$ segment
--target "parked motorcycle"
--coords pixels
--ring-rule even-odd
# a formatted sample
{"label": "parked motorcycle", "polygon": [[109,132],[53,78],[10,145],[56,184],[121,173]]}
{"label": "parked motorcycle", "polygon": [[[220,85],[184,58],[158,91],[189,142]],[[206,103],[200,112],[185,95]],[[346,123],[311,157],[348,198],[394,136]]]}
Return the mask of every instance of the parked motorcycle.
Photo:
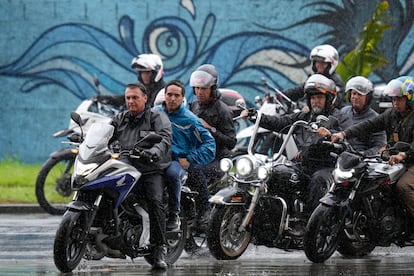
{"label": "parked motorcycle", "polygon": [[252,241],[257,245],[262,245],[284,249],[301,248],[304,231],[308,217],[308,213],[305,206],[307,186],[310,176],[303,172],[303,164],[290,161],[284,154],[288,143],[297,128],[302,127],[310,131],[316,131],[320,123],[329,119],[324,116],[319,116],[316,122],[296,121],[290,128],[277,152],[269,158],[268,155],[253,152],[255,137],[258,132],[261,112],[258,113],[248,148],[248,154],[240,156],[234,163],[229,159],[222,159],[220,163],[221,169],[226,172],[232,183],[211,197],[210,201],[213,207],[207,234],[207,245],[212,255],[218,259],[236,259],[241,256]]}
{"label": "parked motorcycle", "polygon": [[[53,134],[53,138],[59,138],[66,137],[69,141],[61,142],[72,147],[65,147],[53,152],[42,166],[37,177],[35,185],[35,191],[37,200],[41,208],[48,213],[54,215],[62,215],[65,211],[67,202],[70,200],[72,193],[70,182],[70,178],[73,171],[73,165],[78,152],[78,146],[82,138],[79,126],[72,120],[70,120],[68,128],[59,131]],[[118,101],[116,96],[102,96],[99,92],[99,81],[95,77],[95,85],[97,89],[97,94],[94,98],[85,100],[77,107],[76,112],[82,116],[83,120],[83,131],[86,133],[92,124],[96,122],[109,123],[112,117],[118,113],[122,108],[122,102]]]}
{"label": "parked motorcycle", "polygon": [[[414,245],[414,239],[410,235],[413,230],[413,222],[407,209],[396,191],[395,185],[406,169],[404,164],[388,165],[386,155],[376,156],[363,156],[354,150],[349,145],[345,144],[347,150],[339,155],[333,175],[333,182],[329,191],[320,201],[319,205],[313,212],[308,222],[306,233],[304,237],[304,250],[308,259],[316,263],[323,262],[332,256],[336,250],[345,257],[358,257],[368,255],[377,246],[387,247],[394,243],[399,246]],[[408,143],[399,142],[389,149],[389,154],[402,151],[407,151],[410,147]]]}
{"label": "parked motorcycle", "polygon": [[[79,147],[79,152],[76,158],[72,180],[72,188],[75,192],[73,199],[68,205],[57,230],[54,242],[54,261],[57,268],[63,272],[70,272],[76,268],[82,259],[97,260],[105,257],[125,259],[127,256],[131,258],[144,257],[148,263],[153,264],[154,260],[149,242],[150,230],[148,211],[143,196],[138,193],[131,192],[141,176],[140,172],[134,167],[118,160],[119,155],[113,154],[108,147],[108,142],[112,135],[114,128],[111,124],[95,123],[90,128],[84,140]],[[178,231],[167,232],[167,239],[168,247],[166,257],[166,262],[171,265],[179,258],[185,245],[186,229],[187,223],[183,216],[181,227]],[[137,142],[135,146],[145,148],[157,142],[161,139],[159,135],[149,134]],[[72,112],[71,117],[77,124],[82,125],[81,117],[76,113]],[[136,151],[127,154],[132,158],[142,158]],[[145,160],[149,163],[153,160]]]}

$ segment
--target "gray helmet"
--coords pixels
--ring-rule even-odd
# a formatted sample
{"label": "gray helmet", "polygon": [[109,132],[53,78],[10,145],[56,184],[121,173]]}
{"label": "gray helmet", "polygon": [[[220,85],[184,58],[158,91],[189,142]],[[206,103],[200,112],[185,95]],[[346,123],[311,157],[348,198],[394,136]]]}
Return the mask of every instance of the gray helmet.
{"label": "gray helmet", "polygon": [[363,95],[367,95],[371,93],[373,93],[374,89],[373,83],[369,80],[366,78],[362,76],[355,76],[347,81],[345,90],[347,94],[350,90],[356,90],[359,94]]}
{"label": "gray helmet", "polygon": [[325,109],[326,111],[330,110],[331,106],[336,100],[336,85],[334,81],[321,74],[312,74],[306,81],[304,86],[304,90],[307,100],[308,107],[310,104],[310,95],[322,94],[326,95],[326,100]]}
{"label": "gray helmet", "polygon": [[214,65],[210,64],[204,64],[199,67],[191,74],[190,79],[190,86],[194,88],[195,87],[210,88],[211,86],[211,97],[216,98],[218,97],[217,86],[218,88],[218,74],[216,69]]}

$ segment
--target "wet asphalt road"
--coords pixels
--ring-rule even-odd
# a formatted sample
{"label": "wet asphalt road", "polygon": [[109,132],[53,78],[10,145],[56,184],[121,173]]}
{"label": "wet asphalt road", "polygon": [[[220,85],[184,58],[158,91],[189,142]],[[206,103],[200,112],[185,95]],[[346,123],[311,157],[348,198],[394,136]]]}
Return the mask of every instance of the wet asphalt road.
{"label": "wet asphalt road", "polygon": [[[187,275],[213,275],[220,276],[253,275],[337,275],[345,276],[368,275],[414,275],[414,247],[399,248],[394,246],[389,248],[377,248],[369,257],[358,259],[345,259],[337,253],[324,264],[314,264],[307,260],[304,253],[300,251],[286,252],[282,250],[271,248],[250,246],[244,255],[236,261],[217,261],[209,253],[207,249],[198,256],[190,256],[184,252],[175,265],[164,272],[152,272],[149,265],[142,259],[129,260],[111,259],[105,258],[99,261],[82,261],[78,268],[71,274],[76,275],[172,275],[176,276]],[[60,221],[60,217],[44,214],[0,214],[0,275],[60,275],[53,262],[52,249],[55,230]]]}

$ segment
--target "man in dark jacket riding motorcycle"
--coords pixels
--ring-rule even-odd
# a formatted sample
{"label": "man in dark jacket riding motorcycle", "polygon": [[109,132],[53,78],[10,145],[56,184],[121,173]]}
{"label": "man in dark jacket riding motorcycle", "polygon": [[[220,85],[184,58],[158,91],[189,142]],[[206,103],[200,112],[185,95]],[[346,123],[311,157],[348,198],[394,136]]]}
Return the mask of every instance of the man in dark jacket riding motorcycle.
{"label": "man in dark jacket riding motorcycle", "polygon": [[[127,156],[121,159],[137,168],[142,175],[135,188],[144,194],[148,207],[150,223],[150,243],[154,246],[152,253],[154,257],[153,269],[164,269],[168,266],[165,261],[166,247],[166,222],[163,204],[163,194],[164,190],[163,173],[164,169],[168,167],[171,161],[171,152],[170,147],[172,140],[172,133],[170,121],[164,112],[155,110],[146,105],[148,96],[147,91],[144,85],[140,83],[131,83],[126,86],[125,93],[125,99],[128,110],[118,114],[114,117],[112,123],[115,128],[111,142],[116,141],[119,145],[121,151],[126,150],[128,151],[133,150],[142,158],[136,159],[131,159]],[[161,137],[160,141],[153,144],[144,149],[135,147],[136,142],[154,132]]]}
{"label": "man in dark jacket riding motorcycle", "polygon": [[197,179],[194,177],[188,179],[188,183],[198,183],[200,195],[202,199],[202,203],[204,210],[199,222],[200,225],[207,225],[210,209],[210,205],[208,201],[209,196],[206,177],[219,177],[222,173],[219,168],[219,159],[226,157],[230,157],[232,154],[231,150],[236,146],[236,132],[233,120],[233,116],[231,110],[225,103],[219,99],[218,82],[218,73],[214,65],[210,64],[204,64],[199,67],[191,74],[190,83],[197,98],[197,100],[191,103],[190,110],[199,117],[203,124],[210,132],[214,138],[216,143],[216,151],[214,160],[209,165],[201,165],[204,174],[199,175]]}
{"label": "man in dark jacket riding motorcycle", "polygon": [[396,186],[401,196],[408,207],[411,214],[414,218],[414,139],[414,113],[413,109],[414,93],[414,80],[408,76],[403,76],[392,80],[386,85],[383,94],[392,98],[393,107],[384,112],[377,117],[353,126],[341,132],[333,134],[331,137],[332,142],[359,136],[363,137],[377,131],[385,130],[387,135],[387,141],[390,146],[399,141],[405,142],[411,144],[411,149],[405,152],[400,152],[389,157],[389,164],[393,165],[400,162],[405,161],[407,167],[407,171],[400,178]]}
{"label": "man in dark jacket riding motorcycle", "polygon": [[[340,76],[335,72],[337,66],[339,61],[339,55],[337,50],[333,46],[326,44],[316,46],[312,49],[309,58],[311,62],[311,66],[313,74],[321,74],[330,79],[333,80],[336,86],[336,94],[335,107],[340,108],[342,107],[345,101],[344,92],[344,83]],[[296,101],[304,97],[304,84],[292,88],[284,90],[283,93],[287,96],[294,101]]]}

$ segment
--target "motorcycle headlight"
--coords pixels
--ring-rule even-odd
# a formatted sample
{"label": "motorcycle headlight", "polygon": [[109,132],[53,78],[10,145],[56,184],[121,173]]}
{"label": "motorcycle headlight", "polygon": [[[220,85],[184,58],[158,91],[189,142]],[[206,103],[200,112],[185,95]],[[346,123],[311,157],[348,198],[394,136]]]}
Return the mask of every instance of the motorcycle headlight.
{"label": "motorcycle headlight", "polygon": [[74,172],[77,176],[78,175],[84,176],[87,175],[97,167],[98,165],[97,163],[83,164],[79,162],[77,162],[75,163]]}
{"label": "motorcycle headlight", "polygon": [[262,180],[266,180],[269,174],[269,172],[267,168],[265,167],[259,167],[257,173],[258,179]]}
{"label": "motorcycle headlight", "polygon": [[232,160],[228,158],[224,158],[220,160],[220,168],[223,172],[227,173],[232,168],[233,164]]}
{"label": "motorcycle headlight", "polygon": [[236,170],[239,175],[243,177],[245,177],[251,174],[253,170],[254,166],[253,160],[247,157],[242,157],[236,161]]}
{"label": "motorcycle headlight", "polygon": [[356,170],[352,169],[349,171],[343,171],[339,169],[335,169],[333,175],[336,181],[337,182],[341,182],[346,181],[353,177],[355,171]]}

